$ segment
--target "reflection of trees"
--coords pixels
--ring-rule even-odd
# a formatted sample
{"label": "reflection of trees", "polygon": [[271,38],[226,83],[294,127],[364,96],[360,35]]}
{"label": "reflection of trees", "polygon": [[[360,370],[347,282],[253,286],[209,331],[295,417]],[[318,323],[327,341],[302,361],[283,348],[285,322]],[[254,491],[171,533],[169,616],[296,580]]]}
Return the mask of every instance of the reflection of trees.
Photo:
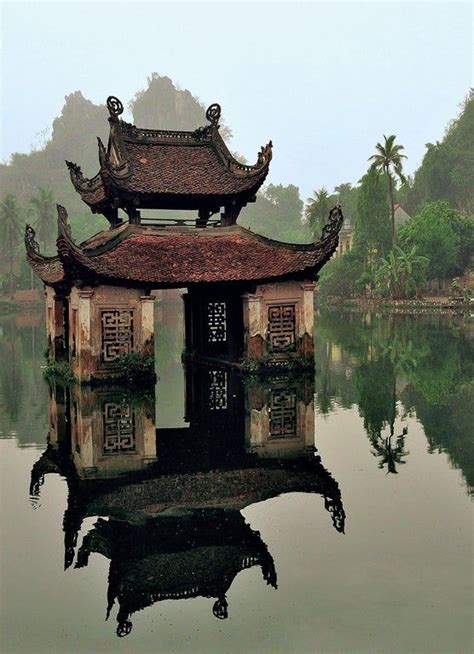
{"label": "reflection of trees", "polygon": [[395,432],[395,421],[397,417],[397,400],[402,400],[405,410],[415,409],[418,419],[422,422],[431,451],[438,450],[447,452],[454,465],[461,468],[469,485],[473,487],[474,477],[470,417],[473,413],[474,392],[471,383],[473,368],[472,345],[462,331],[454,329],[438,316],[379,316],[334,312],[324,312],[318,317],[316,390],[320,411],[327,414],[334,405],[351,406],[350,402],[345,404],[340,400],[351,391],[353,403],[357,403],[374,453],[379,459],[379,467],[386,467],[389,472],[394,472],[407,454],[405,450],[406,428],[397,436]]}
{"label": "reflection of trees", "polygon": [[[29,443],[34,439],[38,424],[46,424],[47,418],[46,385],[43,379],[40,365],[42,360],[44,337],[44,332],[41,327],[35,325],[34,315],[29,316],[28,325],[22,326],[22,314],[3,318],[0,325],[2,334],[0,338],[0,359],[3,364],[0,369],[0,411],[2,415],[2,430],[6,433],[15,431],[20,442]],[[44,440],[44,434],[40,431],[40,441]]]}

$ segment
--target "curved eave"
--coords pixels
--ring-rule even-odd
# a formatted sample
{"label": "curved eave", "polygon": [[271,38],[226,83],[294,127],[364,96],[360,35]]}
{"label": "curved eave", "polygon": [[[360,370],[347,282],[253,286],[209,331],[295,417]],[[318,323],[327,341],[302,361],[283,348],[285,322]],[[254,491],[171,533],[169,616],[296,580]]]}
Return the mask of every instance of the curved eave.
{"label": "curved eave", "polygon": [[30,266],[35,273],[46,285],[55,286],[61,284],[65,281],[65,273],[64,268],[60,259],[58,256],[52,257],[45,257],[36,252],[27,249],[27,259]]}

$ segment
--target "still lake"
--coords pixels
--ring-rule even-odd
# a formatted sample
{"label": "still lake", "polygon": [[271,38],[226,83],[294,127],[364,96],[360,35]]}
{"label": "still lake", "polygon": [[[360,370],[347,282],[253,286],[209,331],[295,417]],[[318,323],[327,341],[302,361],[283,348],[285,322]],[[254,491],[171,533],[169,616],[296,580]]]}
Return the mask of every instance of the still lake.
{"label": "still lake", "polygon": [[285,376],[248,382],[222,370],[184,371],[181,361],[183,333],[177,304],[164,301],[157,310],[156,351],[158,379],[155,396],[124,397],[115,389],[49,389],[42,375],[45,335],[41,311],[0,317],[1,579],[1,653],[60,652],[470,652],[473,637],[472,494],[474,483],[473,426],[474,404],[473,325],[462,318],[434,316],[386,316],[325,311],[316,316],[316,369],[314,378]]}

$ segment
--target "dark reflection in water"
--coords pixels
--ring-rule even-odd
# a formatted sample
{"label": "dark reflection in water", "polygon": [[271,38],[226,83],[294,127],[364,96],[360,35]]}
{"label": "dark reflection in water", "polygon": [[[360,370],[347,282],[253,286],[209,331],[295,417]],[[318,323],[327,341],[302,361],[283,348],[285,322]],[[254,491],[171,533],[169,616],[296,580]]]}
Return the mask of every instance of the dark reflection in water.
{"label": "dark reflection in water", "polygon": [[[66,569],[75,564],[76,569],[87,566],[92,551],[109,558],[107,618],[117,601],[117,636],[127,636],[132,629],[131,614],[165,599],[214,598],[212,613],[219,619],[228,618],[227,592],[239,571],[259,565],[265,582],[277,589],[277,572],[271,555],[257,531],[253,531],[239,512],[248,505],[289,492],[321,493],[335,530],[344,533],[345,517],[339,486],[323,466],[314,448],[314,385],[311,378],[293,378],[285,375],[263,381],[247,380],[229,369],[191,368],[186,371],[186,426],[155,429],[155,398],[127,396],[118,388],[52,387],[49,402],[50,428],[47,447],[31,470],[30,496],[37,499],[47,473],[60,473],[68,483],[68,498],[63,524]],[[101,516],[88,533],[77,551],[78,536],[85,517]]]}
{"label": "dark reflection in water", "polygon": [[316,390],[319,409],[324,414],[329,414],[336,406],[349,407],[356,405],[363,421],[373,454],[378,460],[378,465],[389,473],[397,473],[409,455],[405,444],[408,428],[405,423],[396,433],[395,424],[397,417],[403,422],[413,413],[423,424],[430,451],[446,452],[454,466],[461,470],[471,493],[474,487],[474,462],[472,417],[474,413],[474,369],[472,324],[466,324],[462,318],[449,318],[438,316],[404,316],[398,315],[382,318],[369,314],[365,315],[325,311],[318,319]]}
{"label": "dark reflection in water", "polygon": [[115,388],[49,389],[42,377],[44,333],[41,316],[31,313],[0,318],[0,448],[2,529],[0,639],[1,652],[89,652],[132,651],[227,652],[470,651],[472,639],[472,505],[466,492],[474,483],[472,423],[474,389],[472,379],[472,322],[423,316],[399,317],[324,312],[317,319],[315,380],[284,377],[247,383],[222,369],[183,370],[180,303],[157,305],[156,356],[159,380],[155,391],[144,397],[129,396]]}

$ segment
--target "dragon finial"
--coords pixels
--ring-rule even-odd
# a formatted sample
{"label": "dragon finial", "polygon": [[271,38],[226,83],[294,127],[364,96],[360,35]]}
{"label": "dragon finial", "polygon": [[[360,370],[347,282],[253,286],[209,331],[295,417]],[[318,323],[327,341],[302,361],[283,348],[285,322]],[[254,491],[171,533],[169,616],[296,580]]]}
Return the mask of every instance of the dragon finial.
{"label": "dragon finial", "polygon": [[39,253],[39,245],[36,239],[36,233],[34,229],[30,224],[25,224],[25,230],[24,239],[26,248],[28,252],[32,252]]}

